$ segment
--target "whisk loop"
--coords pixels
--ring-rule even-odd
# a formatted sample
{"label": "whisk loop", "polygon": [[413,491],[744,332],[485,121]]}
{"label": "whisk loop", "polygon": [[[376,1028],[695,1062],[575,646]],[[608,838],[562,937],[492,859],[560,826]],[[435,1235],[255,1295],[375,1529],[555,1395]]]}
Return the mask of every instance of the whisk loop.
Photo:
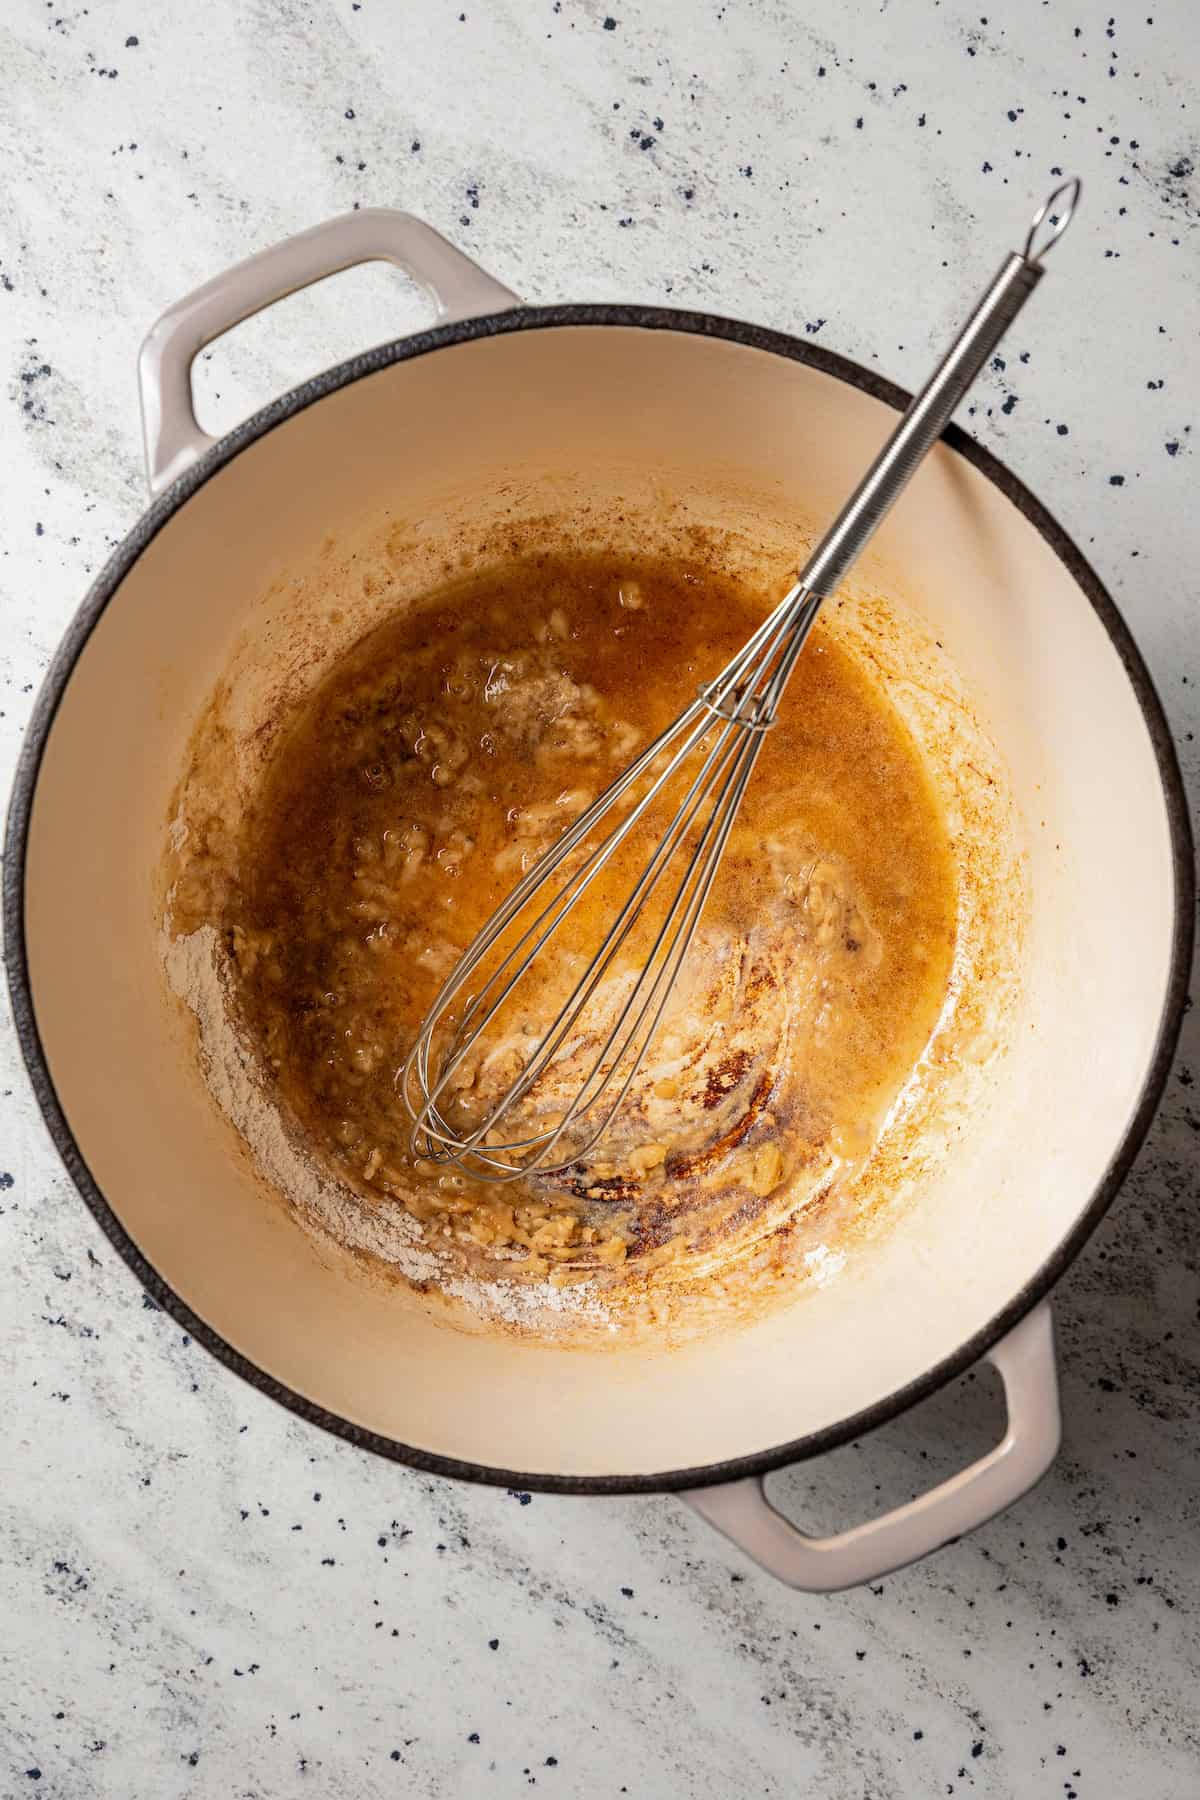
{"label": "whisk loop", "polygon": [[[1024,253],[1008,257],[929,382],[911,404],[867,474],[808,560],[794,585],[729,663],[532,866],[462,955],[428,1012],[397,1082],[413,1123],[411,1145],[414,1156],[493,1183],[563,1173],[581,1162],[604,1136],[641,1070],[688,953],[756,761],[824,598],[838,584],[948,422],[954,410],[1041,277],[1041,258],[1065,228],[1079,200],[1079,183],[1071,180],[1049,197],[1033,221]],[[615,908],[600,941],[547,1028],[524,1028],[528,1049],[503,1093],[471,1111],[462,1094],[474,1083],[491,1033],[531,972],[543,976],[546,950],[629,838],[683,789],[641,873]],[[597,1037],[583,1058],[587,1071],[565,1108],[538,1121],[539,1089],[565,1055],[577,1053]],[[623,973],[632,981],[611,1022],[596,1024],[594,1003],[607,980]],[[647,925],[653,941],[636,971],[623,971],[618,959],[636,929]],[[1038,249],[1040,228],[1050,215],[1053,234]],[[1061,215],[1051,213],[1063,193],[1069,197]]]}

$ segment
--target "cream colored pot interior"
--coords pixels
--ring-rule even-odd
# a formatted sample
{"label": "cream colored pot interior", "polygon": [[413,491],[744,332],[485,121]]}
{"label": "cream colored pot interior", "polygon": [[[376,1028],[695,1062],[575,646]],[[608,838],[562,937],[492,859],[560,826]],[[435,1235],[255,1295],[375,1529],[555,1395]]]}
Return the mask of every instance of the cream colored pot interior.
{"label": "cream colored pot interior", "polygon": [[723,493],[731,510],[820,522],[842,500],[895,418],[885,406],[825,374],[749,347],[677,332],[580,326],[520,331],[445,348],[366,377],[311,406],[240,453],[174,515],[123,580],[80,657],[50,734],[32,811],[27,880],[28,951],[36,1014],[60,1102],[95,1181],[145,1257],[198,1315],[261,1369],[332,1413],[424,1451],[535,1475],[635,1475],[703,1465],[758,1452],[840,1421],[920,1376],[987,1324],[1042,1267],[1092,1197],[1136,1104],[1159,1024],[1171,954],[1173,884],[1168,820],[1152,745],[1131,685],[1089,602],[1035,530],[980,474],[943,447],[925,465],[881,537],[873,574],[946,648],[1007,763],[1026,831],[1032,905],[1025,998],[1010,1052],[988,1069],[987,1090],[943,1167],[893,1230],[833,1281],[756,1326],[674,1351],[552,1349],[447,1331],[310,1239],[263,1190],[194,1070],[187,1021],[162,980],[155,880],[185,741],[236,646],[257,640],[286,656],[296,580],[325,540],[387,509],[432,543],[452,516],[481,536],[509,511],[560,510],[570,492],[627,496],[632,503]]}

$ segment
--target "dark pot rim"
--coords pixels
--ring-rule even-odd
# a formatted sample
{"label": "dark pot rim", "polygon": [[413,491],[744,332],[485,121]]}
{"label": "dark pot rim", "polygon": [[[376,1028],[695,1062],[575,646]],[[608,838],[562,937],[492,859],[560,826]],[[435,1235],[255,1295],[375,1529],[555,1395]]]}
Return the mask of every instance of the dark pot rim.
{"label": "dark pot rim", "polygon": [[268,405],[209,449],[152,504],[98,574],[55,654],[34,708],[19,759],[7,824],[3,901],[9,987],[20,1046],[48,1130],[72,1179],[103,1232],[157,1303],[227,1368],[293,1413],[360,1448],[437,1475],[522,1490],[584,1494],[628,1494],[676,1491],[760,1475],[844,1444],[895,1417],[964,1372],[1016,1325],[1054,1286],[1107,1211],[1145,1138],[1166,1082],[1184,1013],[1192,953],[1195,882],[1190,824],[1183,782],[1163,709],[1147,668],[1112,598],[1069,536],[1030,491],[991,454],[955,425],[944,434],[946,443],[992,483],[1039,533],[1085,594],[1118,654],[1138,700],[1155,751],[1172,838],[1175,908],[1171,969],[1156,1041],[1136,1108],[1088,1204],[1051,1256],[994,1317],[941,1362],[890,1395],[844,1420],[789,1442],[718,1463],[641,1475],[583,1476],[538,1474],[474,1464],[404,1444],[327,1411],[256,1366],[186,1305],[128,1236],[86,1164],[55,1089],[35,1017],[23,921],[27,838],[40,764],[62,695],[89,636],[130,568],[177,511],[214,474],[274,428],[337,390],[400,362],[492,335],[567,327],[624,327],[679,332],[727,341],[800,362],[901,410],[910,396],[879,375],[814,343],[720,316],[630,304],[566,304],[507,311],[441,326],[370,350],[325,372]]}

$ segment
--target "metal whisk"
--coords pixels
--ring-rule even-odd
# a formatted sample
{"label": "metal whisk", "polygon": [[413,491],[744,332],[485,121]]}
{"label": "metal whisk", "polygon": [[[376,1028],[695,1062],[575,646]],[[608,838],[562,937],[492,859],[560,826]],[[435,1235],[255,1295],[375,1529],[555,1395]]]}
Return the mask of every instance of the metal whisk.
{"label": "metal whisk", "polygon": [[[911,477],[1040,279],[1044,254],[1068,226],[1082,187],[1073,178],[1055,190],[1034,215],[1022,252],[1008,256],[928,383],[916,398],[783,599],[729,664],[585,811],[527,873],[463,954],[433,1003],[398,1079],[411,1118],[413,1155],[494,1183],[569,1170],[602,1139],[640,1070],[687,955],[749,780],[788,681],[824,600],[847,572]],[[525,1025],[518,1070],[502,1094],[462,1125],[461,1073],[477,1065],[489,1033],[533,970],[544,976],[554,936],[629,837],[674,784],[686,788],[638,879],[611,908],[597,949],[545,1029]],[[558,1114],[521,1121],[517,1111],[561,1059],[583,1042],[587,1067],[573,1098]],[[595,999],[636,927],[652,934],[650,948],[610,1023],[595,1026]]]}

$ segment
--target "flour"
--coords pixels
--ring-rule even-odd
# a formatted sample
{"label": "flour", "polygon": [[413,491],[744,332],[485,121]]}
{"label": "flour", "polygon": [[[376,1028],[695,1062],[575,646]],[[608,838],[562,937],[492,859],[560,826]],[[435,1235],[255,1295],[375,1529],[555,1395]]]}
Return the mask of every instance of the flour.
{"label": "flour", "polygon": [[846,1253],[841,1250],[831,1250],[828,1245],[821,1243],[804,1252],[803,1261],[818,1286],[824,1286],[842,1271],[847,1261]]}
{"label": "flour", "polygon": [[201,1069],[216,1104],[239,1133],[261,1175],[284,1197],[308,1229],[344,1248],[364,1252],[395,1269],[406,1281],[419,1287],[431,1286],[485,1322],[545,1333],[582,1320],[617,1329],[590,1282],[560,1288],[549,1281],[486,1280],[465,1276],[451,1255],[431,1244],[418,1221],[395,1199],[368,1204],[301,1149],[268,1092],[254,1052],[235,1024],[229,997],[229,967],[218,932],[210,924],[175,939],[165,927],[161,936],[163,959],[171,989],[193,1012],[197,1025]]}

